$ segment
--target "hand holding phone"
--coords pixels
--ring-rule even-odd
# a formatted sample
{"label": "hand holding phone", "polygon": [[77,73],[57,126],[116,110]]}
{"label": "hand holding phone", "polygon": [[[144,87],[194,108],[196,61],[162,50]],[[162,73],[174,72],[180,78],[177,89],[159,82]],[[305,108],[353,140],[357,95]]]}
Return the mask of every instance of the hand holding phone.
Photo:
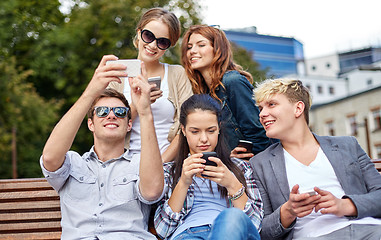
{"label": "hand holding phone", "polygon": [[[206,161],[207,162],[201,164],[212,166],[217,167],[217,163],[214,162],[208,159],[210,157],[217,157],[217,156],[216,152],[203,152],[203,156],[201,158],[205,159]],[[208,177],[208,175],[206,174],[201,174],[202,177]],[[204,172],[206,172],[209,170],[204,170]]]}
{"label": "hand holding phone", "polygon": [[137,59],[122,59],[118,60],[111,60],[106,62],[106,65],[113,64],[122,64],[126,66],[127,67],[126,71],[128,75],[128,77],[135,77],[140,74],[141,74],[141,61]]}
{"label": "hand holding phone", "polygon": [[208,165],[217,167],[217,163],[214,162],[208,159],[210,157],[217,157],[217,153],[215,152],[203,152],[203,154],[202,158],[206,160],[206,162],[202,164],[207,165]]}
{"label": "hand holding phone", "polygon": [[313,190],[307,190],[309,191],[302,192],[299,194],[303,194],[306,193],[310,195],[308,196],[312,196],[317,195],[317,192]]}
{"label": "hand holding phone", "polygon": [[[252,153],[252,151],[253,143],[251,141],[243,140],[239,140],[238,147],[244,147],[246,150],[246,152],[239,152],[242,153]],[[247,158],[243,158],[244,160],[248,160],[251,158],[245,157]]]}

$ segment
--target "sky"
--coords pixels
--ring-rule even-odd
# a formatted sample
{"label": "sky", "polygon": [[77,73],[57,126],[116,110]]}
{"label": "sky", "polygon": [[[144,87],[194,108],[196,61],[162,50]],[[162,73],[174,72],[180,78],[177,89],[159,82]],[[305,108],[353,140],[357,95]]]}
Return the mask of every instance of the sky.
{"label": "sky", "polygon": [[204,6],[202,14],[205,24],[212,25],[220,25],[221,29],[240,28],[254,26],[257,28],[257,33],[262,34],[287,37],[293,37],[303,44],[305,58],[313,58],[353,50],[365,48],[370,46],[381,47],[381,0],[293,0],[199,0],[200,5]]}

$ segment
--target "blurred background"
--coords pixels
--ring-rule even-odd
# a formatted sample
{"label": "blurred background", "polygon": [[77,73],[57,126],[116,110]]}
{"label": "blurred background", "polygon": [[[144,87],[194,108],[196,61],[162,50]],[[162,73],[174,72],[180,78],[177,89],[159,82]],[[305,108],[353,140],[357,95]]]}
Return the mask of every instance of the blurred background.
{"label": "blurred background", "polygon": [[[78,98],[88,83],[102,56],[106,54],[113,54],[121,58],[136,58],[136,51],[132,43],[138,19],[145,10],[154,7],[163,7],[175,12],[182,24],[182,34],[190,25],[199,24],[220,25],[233,45],[235,60],[252,74],[256,82],[270,77],[292,77],[301,79],[310,89],[314,98],[311,122],[311,129],[321,135],[354,135],[373,158],[381,158],[381,52],[380,43],[381,27],[369,20],[376,6],[368,6],[363,18],[368,18],[368,24],[351,30],[362,38],[352,38],[345,34],[348,30],[337,26],[359,16],[348,14],[324,24],[322,20],[332,15],[335,11],[323,4],[326,0],[308,6],[300,1],[266,1],[266,5],[256,5],[260,1],[174,0],[37,0],[1,0],[0,5],[0,178],[42,177],[39,160],[44,144],[55,124]],[[85,120],[71,149],[82,153],[88,151],[93,142]],[[163,62],[180,64],[179,43],[165,54]],[[335,31],[345,36],[336,44],[337,36],[322,31],[332,24]],[[335,13],[344,12],[346,5],[342,5]],[[321,43],[321,51],[311,39]],[[341,41],[353,42],[345,47]],[[370,29],[370,35],[365,34],[364,29]],[[326,42],[331,43],[331,47],[322,44]],[[313,13],[303,12],[307,9]],[[362,14],[364,9],[358,8]]]}

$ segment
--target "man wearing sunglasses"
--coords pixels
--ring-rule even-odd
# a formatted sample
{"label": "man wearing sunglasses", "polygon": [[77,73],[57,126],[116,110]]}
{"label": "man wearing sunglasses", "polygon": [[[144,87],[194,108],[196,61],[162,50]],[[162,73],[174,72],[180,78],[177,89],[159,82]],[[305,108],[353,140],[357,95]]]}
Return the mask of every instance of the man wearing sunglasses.
{"label": "man wearing sunglasses", "polygon": [[[141,154],[130,154],[128,150],[124,149],[126,133],[131,129],[131,116],[128,103],[123,94],[111,89],[105,89],[111,81],[120,82],[119,77],[126,77],[125,66],[121,65],[106,65],[106,61],[118,59],[114,56],[108,55],[103,57],[89,84],[79,99],[56,125],[46,143],[40,161],[43,172],[48,181],[60,195],[61,211],[62,239],[156,239],[147,229],[150,205],[159,200],[163,194],[164,180],[162,162],[156,137],[151,109],[150,94],[151,87],[145,78],[145,69],[143,65],[143,74],[129,79],[131,90],[131,96],[140,118],[141,130]],[[93,133],[94,145],[88,152],[81,156],[73,151],[69,151],[83,119],[88,114],[88,128]]]}

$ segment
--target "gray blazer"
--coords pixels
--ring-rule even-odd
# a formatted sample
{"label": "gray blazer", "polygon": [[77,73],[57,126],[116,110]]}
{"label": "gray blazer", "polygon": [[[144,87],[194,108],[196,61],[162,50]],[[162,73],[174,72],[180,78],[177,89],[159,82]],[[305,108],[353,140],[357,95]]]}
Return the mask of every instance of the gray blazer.
{"label": "gray blazer", "polygon": [[[358,215],[356,218],[373,217],[381,218],[381,174],[378,173],[370,159],[360,146],[355,137],[323,137],[313,134],[319,143],[321,148],[329,160],[344,191],[347,197],[353,201],[357,209]],[[254,176],[262,197],[265,214],[262,224],[261,239],[292,239],[295,222],[287,229],[283,227],[280,221],[280,206],[288,200],[290,192],[286,172],[282,143],[275,143],[262,152],[253,157],[250,162],[254,170]]]}

